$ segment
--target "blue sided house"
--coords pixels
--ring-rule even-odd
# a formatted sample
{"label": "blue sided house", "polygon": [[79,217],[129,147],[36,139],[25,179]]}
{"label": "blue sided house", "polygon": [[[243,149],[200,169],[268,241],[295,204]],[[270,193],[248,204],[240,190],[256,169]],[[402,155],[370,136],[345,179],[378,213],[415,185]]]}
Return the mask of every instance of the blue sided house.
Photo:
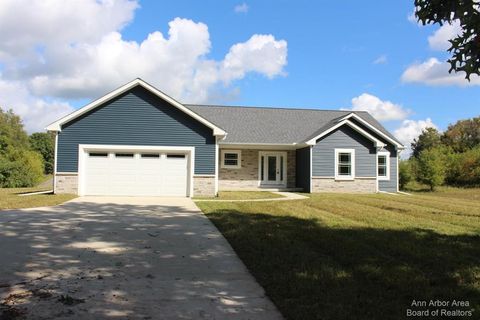
{"label": "blue sided house", "polygon": [[136,79],[49,125],[46,130],[56,133],[54,188],[56,193],[74,193],[80,195],[164,196],[215,196],[219,190],[301,190],[305,192],[356,192],[369,193],[398,191],[398,154],[405,147],[375,119],[367,112],[305,109],[269,108],[182,104],[141,79]]}

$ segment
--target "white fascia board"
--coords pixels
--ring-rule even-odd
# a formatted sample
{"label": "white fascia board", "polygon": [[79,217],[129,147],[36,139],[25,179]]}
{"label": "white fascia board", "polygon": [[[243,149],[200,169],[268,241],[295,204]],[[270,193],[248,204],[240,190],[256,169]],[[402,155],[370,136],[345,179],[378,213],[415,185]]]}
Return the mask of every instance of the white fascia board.
{"label": "white fascia board", "polygon": [[288,150],[293,150],[309,146],[305,143],[298,144],[294,143],[287,144],[277,143],[235,143],[221,142],[220,140],[219,145],[220,148],[226,148],[249,149],[256,149],[263,150],[261,149],[272,150],[277,150],[281,149]]}
{"label": "white fascia board", "polygon": [[307,141],[306,143],[310,145],[315,145],[317,140],[322,137],[335,130],[344,125],[347,125],[371,141],[374,142],[375,147],[383,147],[386,145],[385,144],[364,130],[347,119],[340,122],[334,126],[324,131],[315,137]]}
{"label": "white fascia board", "polygon": [[378,129],[373,126],[365,120],[356,114],[352,112],[346,116],[341,119],[340,121],[347,120],[353,117],[355,119],[360,122],[364,125],[384,138],[396,146],[396,148],[401,149],[405,149],[405,147],[401,144],[397,142],[396,141],[385,134]]}
{"label": "white fascia board", "polygon": [[138,78],[122,86],[98,99],[60,119],[52,123],[46,127],[46,130],[51,131],[61,131],[61,126],[66,123],[80,116],[93,109],[110,100],[136,86],[139,85],[143,87],[159,97],[190,116],[213,130],[213,136],[222,136],[227,135],[225,131],[192,111],[171,97],[142,80]]}

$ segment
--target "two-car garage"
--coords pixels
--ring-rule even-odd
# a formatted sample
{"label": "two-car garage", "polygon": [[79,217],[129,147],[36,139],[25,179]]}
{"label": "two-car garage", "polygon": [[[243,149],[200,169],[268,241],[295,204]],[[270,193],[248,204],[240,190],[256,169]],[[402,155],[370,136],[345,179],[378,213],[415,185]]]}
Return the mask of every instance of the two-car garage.
{"label": "two-car garage", "polygon": [[79,156],[79,193],[83,195],[144,196],[188,196],[190,192],[190,174],[193,164],[191,160],[193,150],[187,147],[166,147],[112,146],[80,145]]}

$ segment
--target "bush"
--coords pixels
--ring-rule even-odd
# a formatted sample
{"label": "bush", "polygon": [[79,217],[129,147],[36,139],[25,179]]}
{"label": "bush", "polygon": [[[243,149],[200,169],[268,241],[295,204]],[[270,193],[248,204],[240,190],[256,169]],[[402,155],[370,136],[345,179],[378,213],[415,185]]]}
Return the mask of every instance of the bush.
{"label": "bush", "polygon": [[406,185],[413,180],[414,176],[412,169],[412,160],[403,160],[399,162],[399,185],[400,189],[404,190]]}
{"label": "bush", "polygon": [[447,180],[449,184],[460,186],[480,186],[480,147],[476,147],[465,152],[457,154],[451,159],[448,167],[448,171]]}
{"label": "bush", "polygon": [[44,162],[45,167],[44,170],[45,174],[53,174],[54,158],[54,151],[55,139],[53,135],[49,133],[33,133],[29,138],[30,145],[31,149],[38,152],[42,155]]}
{"label": "bush", "polygon": [[42,156],[38,153],[34,151],[10,148],[8,148],[0,157],[0,187],[14,188],[17,187],[32,187],[39,183],[43,176],[44,166]]}
{"label": "bush", "polygon": [[423,150],[419,155],[417,163],[417,179],[418,181],[428,185],[433,192],[436,187],[441,185],[444,183],[446,174],[446,158],[447,150],[444,148],[439,147],[425,150]]}

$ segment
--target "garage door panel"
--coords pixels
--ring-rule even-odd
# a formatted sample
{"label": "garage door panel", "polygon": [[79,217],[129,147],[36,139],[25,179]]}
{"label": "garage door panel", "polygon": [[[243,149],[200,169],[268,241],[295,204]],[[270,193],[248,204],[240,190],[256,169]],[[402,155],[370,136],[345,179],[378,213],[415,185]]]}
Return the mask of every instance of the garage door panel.
{"label": "garage door panel", "polygon": [[129,156],[118,156],[119,153],[125,155],[131,155],[131,152],[109,152],[108,157],[86,156],[84,177],[85,189],[85,195],[112,195],[135,196],[186,196],[188,183],[188,156],[177,154],[168,156],[168,154],[159,152],[145,155],[143,152],[137,152],[133,153],[133,157]]}

